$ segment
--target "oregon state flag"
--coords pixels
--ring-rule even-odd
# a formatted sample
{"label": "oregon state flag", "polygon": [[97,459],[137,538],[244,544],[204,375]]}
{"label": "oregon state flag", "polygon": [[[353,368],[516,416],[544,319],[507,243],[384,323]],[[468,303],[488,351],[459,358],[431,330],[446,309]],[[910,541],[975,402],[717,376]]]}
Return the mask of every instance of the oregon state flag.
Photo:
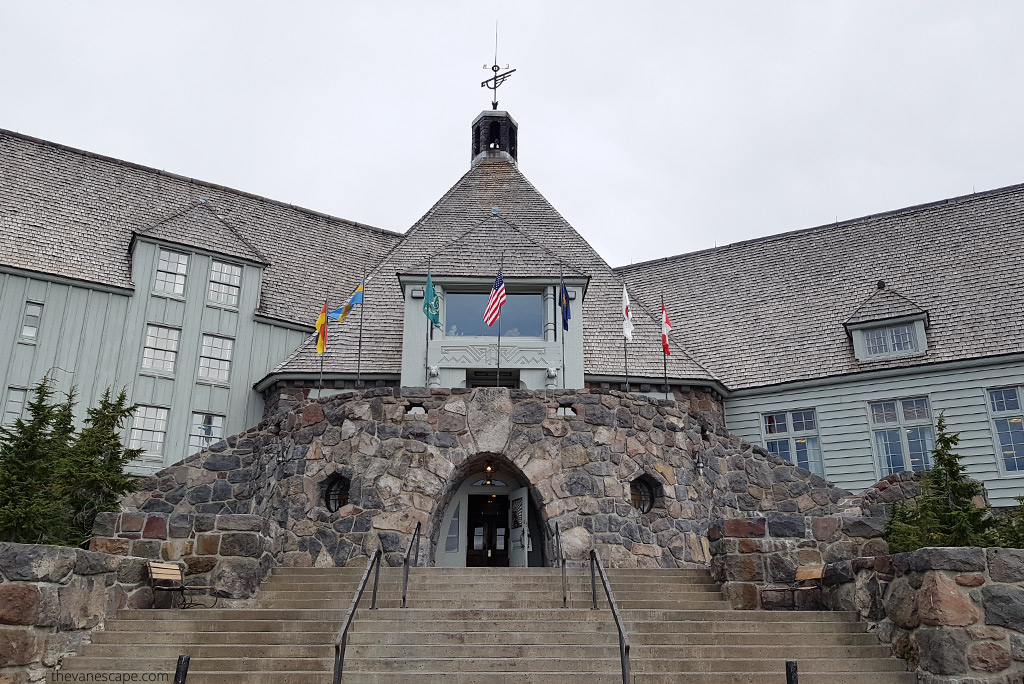
{"label": "oregon state flag", "polygon": [[317,336],[317,344],[316,348],[318,354],[322,354],[325,352],[327,340],[327,306],[325,301],[316,323]]}

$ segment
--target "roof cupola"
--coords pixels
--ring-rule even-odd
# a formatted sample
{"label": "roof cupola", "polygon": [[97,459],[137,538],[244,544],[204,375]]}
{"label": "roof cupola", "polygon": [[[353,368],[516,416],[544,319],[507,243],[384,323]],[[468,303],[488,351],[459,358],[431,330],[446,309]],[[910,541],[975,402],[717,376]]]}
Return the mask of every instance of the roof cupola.
{"label": "roof cupola", "polygon": [[482,158],[507,158],[516,163],[518,156],[518,124],[506,111],[484,111],[473,121],[472,130],[471,166],[476,164]]}

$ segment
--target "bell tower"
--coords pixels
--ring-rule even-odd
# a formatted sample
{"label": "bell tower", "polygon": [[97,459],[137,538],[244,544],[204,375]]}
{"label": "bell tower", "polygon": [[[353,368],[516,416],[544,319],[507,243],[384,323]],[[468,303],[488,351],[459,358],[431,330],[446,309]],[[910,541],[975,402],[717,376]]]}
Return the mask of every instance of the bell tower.
{"label": "bell tower", "polygon": [[476,164],[481,158],[509,158],[512,162],[517,162],[518,156],[518,124],[507,112],[494,110],[483,112],[475,118],[472,124],[471,166]]}

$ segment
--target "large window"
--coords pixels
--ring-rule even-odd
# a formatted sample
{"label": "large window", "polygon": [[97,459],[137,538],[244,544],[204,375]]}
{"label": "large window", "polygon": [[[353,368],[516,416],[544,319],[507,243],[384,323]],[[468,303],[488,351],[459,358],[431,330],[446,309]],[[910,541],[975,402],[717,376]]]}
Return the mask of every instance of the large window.
{"label": "large window", "polygon": [[931,467],[931,453],[934,448],[934,437],[930,409],[927,397],[869,403],[869,412],[873,439],[882,477],[901,471],[921,471]]}
{"label": "large window", "polygon": [[[489,327],[483,320],[489,293],[445,293],[445,333],[446,337],[461,336],[498,336],[498,322]],[[541,294],[516,294],[508,293],[506,304],[501,307],[501,333],[503,337],[534,337],[538,338],[543,336],[543,300]]]}
{"label": "large window", "polygon": [[764,442],[767,450],[815,474],[824,476],[822,458],[815,411],[811,409],[771,413],[763,415]]}
{"label": "large window", "polygon": [[215,414],[194,412],[192,416],[191,428],[189,436],[189,450],[201,450],[223,437],[224,416]]}
{"label": "large window", "polygon": [[209,335],[203,335],[199,363],[199,375],[201,379],[219,382],[225,382],[229,381],[233,343],[233,339]]}
{"label": "large window", "polygon": [[142,369],[170,374],[174,372],[180,330],[156,325],[148,325],[142,360]]}
{"label": "large window", "polygon": [[43,305],[39,303],[30,301],[25,304],[23,320],[21,333],[21,337],[27,340],[35,340],[38,338],[42,315]]}
{"label": "large window", "polygon": [[154,406],[139,406],[133,420],[129,442],[130,448],[143,450],[141,461],[162,463],[167,426],[168,409]]}
{"label": "large window", "polygon": [[188,259],[187,255],[160,249],[158,264],[154,286],[154,291],[167,294],[184,295]]}
{"label": "large window", "polygon": [[22,417],[27,399],[27,390],[21,388],[9,387],[4,405],[4,411],[2,421],[2,425],[12,425],[17,419]]}
{"label": "large window", "polygon": [[989,391],[989,402],[992,413],[1002,463],[1005,470],[1011,472],[1024,471],[1024,412],[1021,408],[1020,397],[1020,392],[1018,388],[1003,388]]}
{"label": "large window", "polygon": [[242,268],[236,265],[217,261],[212,261],[208,295],[209,301],[219,304],[234,307],[238,305]]}

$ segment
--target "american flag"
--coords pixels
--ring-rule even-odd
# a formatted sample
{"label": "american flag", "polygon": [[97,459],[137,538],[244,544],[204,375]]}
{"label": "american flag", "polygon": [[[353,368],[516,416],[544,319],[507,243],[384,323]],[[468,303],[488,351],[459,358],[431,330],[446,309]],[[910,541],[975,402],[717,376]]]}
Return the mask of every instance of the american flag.
{"label": "american flag", "polygon": [[483,318],[485,323],[490,327],[499,318],[501,306],[506,303],[506,294],[501,269],[499,269],[497,276],[492,287]]}

